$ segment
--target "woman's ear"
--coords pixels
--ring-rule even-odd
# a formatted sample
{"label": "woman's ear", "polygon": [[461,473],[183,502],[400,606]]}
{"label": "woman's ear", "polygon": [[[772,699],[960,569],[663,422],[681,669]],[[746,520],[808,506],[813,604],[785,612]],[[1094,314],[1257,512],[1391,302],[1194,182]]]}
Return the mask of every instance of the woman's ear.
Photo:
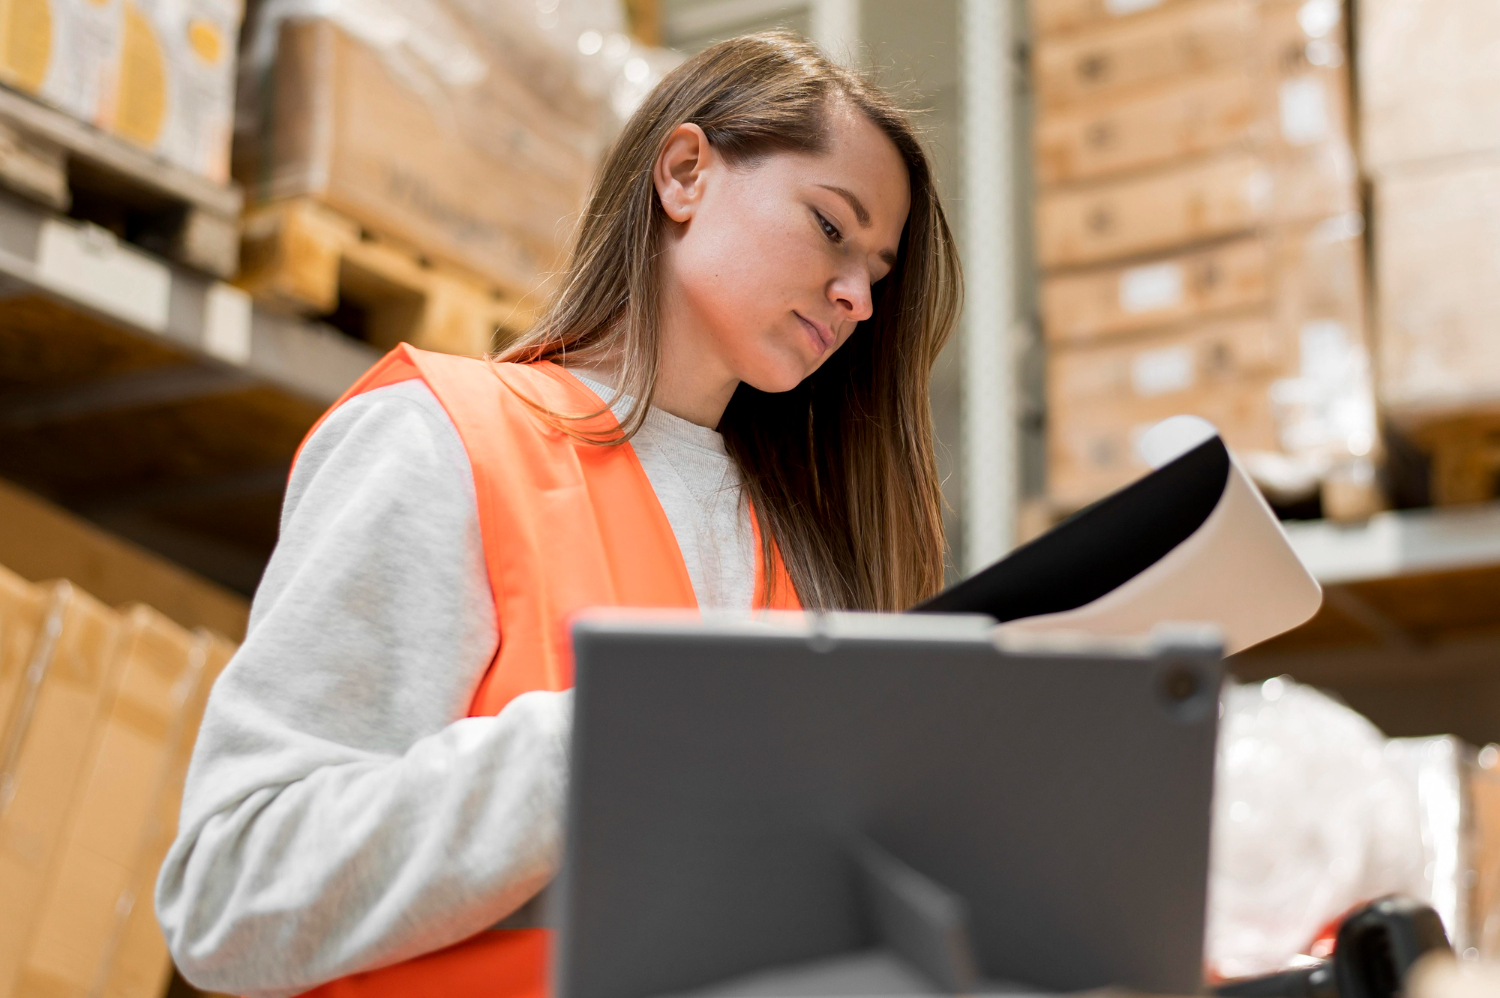
{"label": "woman's ear", "polygon": [[715,155],[702,128],[696,124],[686,123],[677,127],[670,135],[656,161],[653,171],[653,179],[663,211],[675,222],[684,223],[690,220],[702,196],[704,175]]}

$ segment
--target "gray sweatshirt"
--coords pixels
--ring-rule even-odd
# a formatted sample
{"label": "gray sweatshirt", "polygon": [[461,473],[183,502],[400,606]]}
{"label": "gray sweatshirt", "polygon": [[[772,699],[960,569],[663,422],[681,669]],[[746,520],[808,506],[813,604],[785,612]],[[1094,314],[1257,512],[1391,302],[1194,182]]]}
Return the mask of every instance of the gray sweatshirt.
{"label": "gray sweatshirt", "polygon": [[[307,443],[294,470],[284,504],[279,541],[252,605],[248,635],[211,694],[187,779],[179,832],[159,875],[155,904],[170,950],[187,979],[202,988],[259,998],[291,995],[345,974],[395,963],[460,941],[512,914],[551,879],[559,861],[572,693],[531,692],[515,699],[496,717],[465,718],[468,704],[501,639],[483,558],[471,468],[457,431],[425,383],[410,381],[358,395],[333,413]],[[746,609],[753,599],[754,542],[738,476],[717,433],[653,409],[633,444],[673,529],[701,606]],[[607,400],[608,388],[586,381]]]}

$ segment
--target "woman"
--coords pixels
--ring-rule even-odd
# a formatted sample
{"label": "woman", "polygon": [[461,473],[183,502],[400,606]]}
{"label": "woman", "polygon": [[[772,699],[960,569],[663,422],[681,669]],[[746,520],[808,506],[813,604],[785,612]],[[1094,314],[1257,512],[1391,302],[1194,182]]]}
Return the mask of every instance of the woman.
{"label": "woman", "polygon": [[710,47],[668,76],[633,117],[603,166],[561,288],[540,325],[497,358],[483,361],[399,349],[375,366],[308,436],[290,478],[278,546],[255,599],[246,642],[213,691],[186,788],[180,832],[160,875],[156,907],[178,965],[199,986],[249,995],[545,994],[546,933],[532,924],[528,904],[557,870],[571,700],[566,619],[589,604],[902,610],[940,586],[942,539],[927,390],[929,371],[955,319],[958,263],[926,158],[905,115],[879,90],[791,35],[766,33]]}

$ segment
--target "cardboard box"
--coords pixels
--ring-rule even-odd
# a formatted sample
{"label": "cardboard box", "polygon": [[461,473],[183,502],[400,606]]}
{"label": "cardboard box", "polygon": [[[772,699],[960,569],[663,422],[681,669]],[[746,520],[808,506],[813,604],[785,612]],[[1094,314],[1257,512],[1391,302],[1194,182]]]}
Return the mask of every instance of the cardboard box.
{"label": "cardboard box", "polygon": [[1291,366],[1292,347],[1272,320],[1260,317],[1236,320],[1125,342],[1051,351],[1048,370],[1048,495],[1064,509],[1078,509],[1149,471],[1135,446],[1146,429],[1165,418],[1184,413],[1202,416],[1217,425],[1229,445],[1239,450],[1276,450],[1279,444],[1271,400],[1271,384]]}
{"label": "cardboard box", "polygon": [[1318,318],[1336,318],[1363,329],[1364,274],[1361,217],[1346,214],[1309,225],[1288,227],[1139,263],[1057,275],[1044,280],[1041,293],[1044,335],[1053,343],[1079,343],[1149,331],[1248,309],[1264,311],[1291,329]]}
{"label": "cardboard box", "polygon": [[1187,412],[1213,421],[1263,487],[1290,499],[1357,466],[1366,468],[1378,445],[1370,357],[1364,326],[1362,255],[1358,229],[1337,219],[1280,238],[1265,248],[1274,281],[1271,297],[1252,311],[1232,317],[1192,321],[1167,330],[1053,343],[1048,357],[1049,496],[1062,508],[1079,508],[1148,471],[1134,447],[1140,435],[1160,419]]}
{"label": "cardboard box", "polygon": [[27,702],[23,703],[8,744],[15,748],[0,765],[0,799],[9,799],[0,816],[0,993],[10,994],[20,969],[81,775],[96,749],[101,728],[96,722],[109,708],[121,660],[116,650],[120,628],[118,614],[67,582],[51,584],[60,615],[44,629],[44,646],[36,649],[33,660],[44,672]]}
{"label": "cardboard box", "polygon": [[1259,25],[1256,0],[1191,0],[1170,5],[1158,12],[1120,22],[1101,30],[1039,41],[1034,53],[1034,78],[1041,112],[1146,88],[1180,78],[1247,64],[1255,55]]}
{"label": "cardboard box", "polygon": [[1469,410],[1500,409],[1500,256],[1500,155],[1384,177],[1375,186],[1374,274],[1381,402],[1397,420],[1421,419]]}
{"label": "cardboard box", "polygon": [[1355,212],[1360,208],[1353,161],[1346,143],[1332,142],[1283,158],[1238,152],[1157,172],[1081,188],[1057,190],[1041,195],[1037,203],[1036,234],[1037,255],[1044,269],[1084,266],[1158,253],[1201,242],[1244,234],[1268,225],[1289,225]]}
{"label": "cardboard box", "polygon": [[1034,36],[1038,37],[1059,35],[1139,17],[1168,6],[1182,2],[1182,0],[1032,0],[1030,6]]}
{"label": "cardboard box", "polygon": [[123,0],[3,0],[0,4],[0,82],[44,100],[86,122],[94,123],[110,90],[119,60],[119,49],[123,31]]}
{"label": "cardboard box", "polygon": [[9,483],[0,480],[0,564],[32,582],[65,577],[111,606],[137,602],[147,603],[186,628],[205,627],[240,641],[244,635],[250,605],[244,598],[109,533]]}
{"label": "cardboard box", "polygon": [[1042,281],[1041,296],[1044,335],[1054,343],[1084,342],[1165,327],[1218,314],[1264,306],[1272,299],[1273,282],[1270,241],[1262,236],[1252,236],[1143,263],[1051,276]]}
{"label": "cardboard box", "polygon": [[30,668],[34,651],[51,607],[46,589],[34,586],[5,568],[0,567],[0,746],[7,744],[10,726],[17,702],[27,699],[37,676]]}
{"label": "cardboard box", "polygon": [[133,865],[132,878],[115,907],[114,943],[100,970],[98,995],[102,998],[157,998],[165,993],[172,967],[168,950],[155,915],[153,899],[157,873],[176,834],[184,784],[196,736],[212,685],[236,650],[234,644],[213,633],[200,631],[195,637],[203,651],[203,665],[199,681],[186,702],[176,734],[169,765],[163,779],[163,791],[154,798],[151,813],[139,853]]}
{"label": "cardboard box", "polygon": [[1341,31],[1314,22],[1321,35],[1313,38],[1298,15],[1306,0],[1274,0],[1258,7],[1257,55],[1209,74],[1167,81],[1152,88],[1045,112],[1038,117],[1035,136],[1038,181],[1045,186],[1093,180],[1120,173],[1165,165],[1183,159],[1240,146],[1280,159],[1325,142],[1350,142],[1349,82]]}
{"label": "cardboard box", "polygon": [[311,19],[283,23],[274,68],[261,84],[268,107],[259,136],[246,136],[236,174],[258,200],[309,195],[376,233],[481,275],[515,294],[533,293],[564,260],[571,229],[584,200],[600,150],[598,106],[581,94],[539,94],[520,73],[525,70],[473,40],[474,51],[486,54],[483,77],[466,87],[419,92],[378,52],[353,38],[330,20]]}
{"label": "cardboard box", "polygon": [[45,995],[51,998],[90,998],[97,988],[116,934],[118,905],[127,894],[146,840],[158,797],[165,793],[183,736],[188,706],[202,683],[209,637],[190,633],[148,607],[138,605],[122,611],[123,625],[118,647],[117,686],[102,714],[91,757],[85,764],[43,901],[37,908],[26,959],[15,982],[15,993]]}
{"label": "cardboard box", "polygon": [[1500,152],[1500,60],[1495,57],[1500,44],[1500,6],[1489,0],[1361,0],[1358,20],[1361,133],[1365,169],[1376,176],[1405,164],[1475,153]]}
{"label": "cardboard box", "polygon": [[124,7],[119,59],[97,117],[100,126],[176,165],[216,181],[227,182],[234,110],[235,50],[242,10],[240,0],[120,0]]}

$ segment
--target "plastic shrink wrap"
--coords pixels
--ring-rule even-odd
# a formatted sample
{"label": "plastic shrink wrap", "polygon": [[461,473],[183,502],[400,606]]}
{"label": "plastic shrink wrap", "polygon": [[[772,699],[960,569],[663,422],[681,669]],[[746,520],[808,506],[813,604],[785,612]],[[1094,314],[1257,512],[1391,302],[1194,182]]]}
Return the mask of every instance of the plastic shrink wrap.
{"label": "plastic shrink wrap", "polygon": [[244,34],[236,125],[236,174],[257,202],[307,196],[345,215],[372,233],[476,274],[515,295],[535,292],[560,265],[599,158],[621,121],[674,61],[666,54],[642,48],[625,35],[618,3],[560,1],[547,6],[523,0],[266,0]]}
{"label": "plastic shrink wrap", "polygon": [[1424,900],[1438,912],[1457,951],[1492,954],[1500,940],[1496,844],[1500,838],[1500,777],[1476,764],[1474,751],[1453,737],[1388,739],[1365,718],[1323,693],[1283,677],[1252,685],[1225,685],[1215,791],[1206,960],[1211,971],[1223,977],[1268,973],[1306,958],[1327,956],[1313,945],[1329,924],[1355,905],[1393,892]]}

